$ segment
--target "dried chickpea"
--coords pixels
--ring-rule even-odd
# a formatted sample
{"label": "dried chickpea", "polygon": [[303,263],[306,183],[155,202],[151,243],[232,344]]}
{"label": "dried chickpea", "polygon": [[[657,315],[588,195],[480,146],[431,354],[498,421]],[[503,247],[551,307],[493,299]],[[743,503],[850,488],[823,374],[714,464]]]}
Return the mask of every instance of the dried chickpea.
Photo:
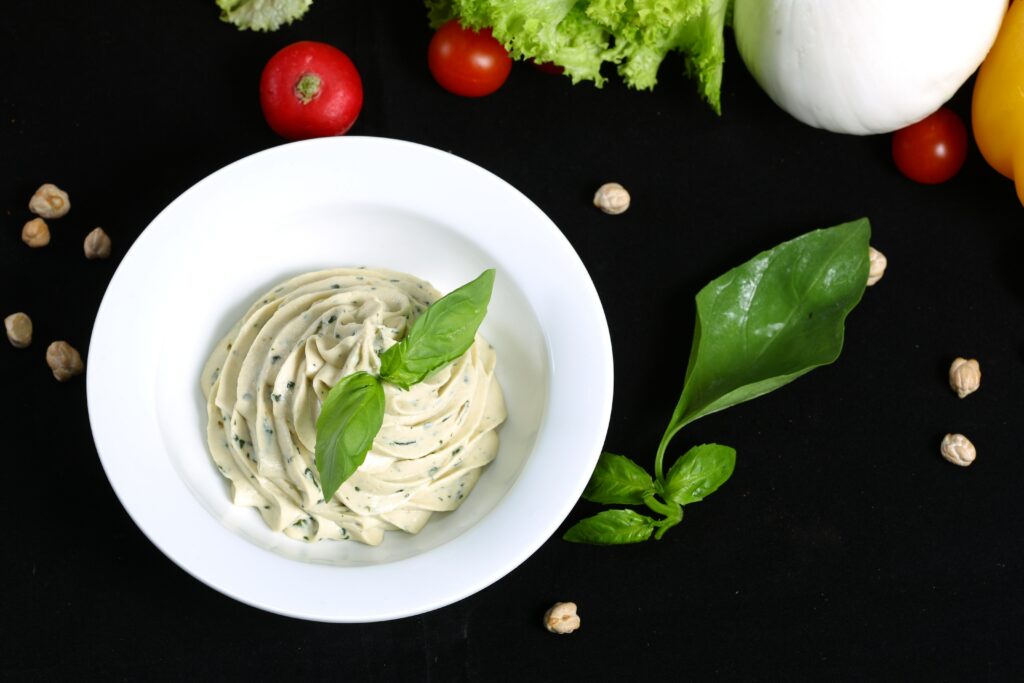
{"label": "dried chickpea", "polygon": [[581,621],[577,613],[577,605],[573,602],[557,602],[544,614],[544,625],[547,630],[553,633],[562,634],[572,633],[580,627]]}
{"label": "dried chickpea", "polygon": [[67,193],[51,183],[46,183],[39,187],[31,198],[29,204],[29,210],[42,218],[51,219],[59,218],[67,214],[70,209],[70,201]]}
{"label": "dried chickpea", "polygon": [[875,285],[884,275],[887,265],[887,259],[884,254],[874,248],[869,246],[869,273],[867,283],[869,287]]}
{"label": "dried chickpea", "polygon": [[63,382],[83,372],[84,364],[78,351],[65,341],[57,341],[50,344],[46,352],[46,361],[58,381]]}
{"label": "dried chickpea", "polygon": [[87,259],[105,259],[109,257],[111,252],[111,241],[109,237],[102,228],[97,227],[86,236],[83,246],[85,255]]}
{"label": "dried chickpea", "polygon": [[979,362],[975,359],[966,359],[958,357],[953,362],[949,370],[949,381],[951,389],[956,392],[961,399],[974,392],[980,388],[981,373]]}
{"label": "dried chickpea", "polygon": [[629,208],[631,199],[627,190],[620,183],[610,182],[603,185],[596,191],[593,201],[594,205],[603,212],[610,215],[617,215],[623,213]]}
{"label": "dried chickpea", "polygon": [[15,348],[25,348],[31,344],[33,328],[32,322],[28,315],[22,312],[17,312],[6,317],[4,321],[7,335],[10,342]]}
{"label": "dried chickpea", "polygon": [[961,434],[947,434],[943,439],[940,447],[940,451],[944,459],[954,464],[962,467],[966,467],[972,464],[976,458],[976,449],[972,442],[965,436]]}
{"label": "dried chickpea", "polygon": [[47,223],[41,218],[36,218],[25,223],[23,227],[21,235],[22,241],[30,247],[37,248],[48,245],[50,241],[50,233]]}

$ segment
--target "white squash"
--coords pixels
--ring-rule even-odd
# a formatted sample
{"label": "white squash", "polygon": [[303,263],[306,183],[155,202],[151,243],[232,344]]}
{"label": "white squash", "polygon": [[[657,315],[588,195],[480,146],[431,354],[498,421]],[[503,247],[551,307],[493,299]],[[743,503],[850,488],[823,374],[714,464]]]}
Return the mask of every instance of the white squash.
{"label": "white squash", "polygon": [[888,133],[920,120],[943,105],[979,66],[993,43],[1008,5],[1007,0],[735,0],[733,26],[739,51],[749,71],[765,91],[783,109],[804,123],[836,132],[856,134]]}

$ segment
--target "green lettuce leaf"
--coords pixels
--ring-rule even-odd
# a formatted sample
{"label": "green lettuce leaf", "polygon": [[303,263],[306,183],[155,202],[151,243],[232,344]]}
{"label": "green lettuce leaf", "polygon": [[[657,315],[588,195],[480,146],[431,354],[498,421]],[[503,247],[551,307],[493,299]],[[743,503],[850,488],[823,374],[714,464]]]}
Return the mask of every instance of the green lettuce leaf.
{"label": "green lettuce leaf", "polygon": [[462,24],[476,29],[490,27],[496,39],[503,43],[514,59],[533,59],[539,63],[550,62],[560,64],[574,83],[589,79],[601,87],[605,81],[600,72],[602,64],[611,58],[610,45],[611,35],[598,23],[586,15],[587,3],[576,0],[426,0],[431,23],[435,28],[452,19],[459,19]]}
{"label": "green lettuce leaf", "polygon": [[724,37],[724,29],[729,19],[731,3],[727,0],[707,0],[698,21],[688,27],[693,30],[682,38],[683,50],[686,55],[687,74],[698,81],[700,94],[712,107],[716,113],[721,114],[720,91],[725,54]]}
{"label": "green lettuce leaf", "polygon": [[431,22],[435,27],[455,17],[471,28],[491,28],[495,37],[504,44],[513,58],[555,63],[563,67],[574,83],[589,79],[599,87],[606,81],[600,70],[605,63],[617,64],[619,74],[630,87],[650,90],[657,82],[657,71],[669,52],[678,51],[685,55],[688,74],[697,80],[700,93],[715,111],[720,113],[720,88],[724,55],[723,33],[729,2],[725,0],[426,0]]}
{"label": "green lettuce leaf", "polygon": [[302,17],[310,7],[313,0],[217,0],[217,5],[222,10],[220,20],[236,25],[240,30],[273,31]]}

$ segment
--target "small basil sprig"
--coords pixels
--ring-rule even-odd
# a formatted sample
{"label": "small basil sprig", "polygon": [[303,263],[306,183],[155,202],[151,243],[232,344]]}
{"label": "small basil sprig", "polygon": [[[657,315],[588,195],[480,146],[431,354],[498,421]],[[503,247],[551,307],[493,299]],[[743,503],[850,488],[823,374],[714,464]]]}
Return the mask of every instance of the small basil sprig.
{"label": "small basil sprig", "polygon": [[382,425],[385,406],[383,382],[390,382],[406,390],[430,376],[466,352],[473,342],[477,331],[485,316],[493,287],[495,271],[489,268],[473,281],[457,289],[433,303],[412,324],[405,337],[381,355],[381,377],[377,377],[362,371],[348,375],[332,387],[323,402],[316,426],[315,462],[325,500],[330,500],[341,486],[362,464]]}
{"label": "small basil sprig", "polygon": [[707,284],[696,296],[697,320],[683,391],[655,455],[654,477],[627,457],[604,452],[582,496],[588,501],[604,504],[645,506],[662,517],[657,519],[626,509],[607,510],[574,524],[563,537],[567,541],[603,545],[615,545],[657,539],[683,519],[683,506],[698,502],[718,489],[732,474],[735,464],[735,449],[717,444],[694,446],[665,473],[663,461],[669,443],[683,426],[701,417],[773,391],[814,368],[835,361],[842,348],[845,318],[861,298],[867,282],[870,226],[866,218],[827,229],[814,231],[770,249]]}

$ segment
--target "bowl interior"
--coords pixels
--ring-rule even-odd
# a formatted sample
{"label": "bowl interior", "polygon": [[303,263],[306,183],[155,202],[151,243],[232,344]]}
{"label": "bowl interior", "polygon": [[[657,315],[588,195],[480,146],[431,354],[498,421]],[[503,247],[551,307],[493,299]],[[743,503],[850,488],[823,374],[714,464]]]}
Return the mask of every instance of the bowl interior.
{"label": "bowl interior", "polygon": [[[204,275],[187,279],[164,306],[154,328],[155,338],[161,340],[154,397],[161,434],[174,468],[201,505],[222,524],[259,547],[296,560],[339,565],[368,565],[392,562],[425,552],[458,536],[486,515],[509,490],[533,449],[544,413],[550,376],[544,337],[535,314],[515,280],[501,268],[501,255],[489,254],[467,237],[422,214],[387,206],[331,202],[274,213],[240,217],[234,224],[202,230],[202,248],[191,258],[189,269]],[[214,346],[257,297],[288,277],[323,268],[362,265],[404,271],[427,280],[444,293],[473,278],[486,268],[496,266],[498,274],[488,315],[481,329],[498,353],[497,375],[506,399],[510,419],[501,427],[499,452],[463,505],[455,512],[435,514],[419,535],[390,532],[379,547],[343,542],[302,543],[270,530],[254,509],[231,505],[227,481],[214,467],[205,443],[206,407],[198,385],[202,366]]]}

